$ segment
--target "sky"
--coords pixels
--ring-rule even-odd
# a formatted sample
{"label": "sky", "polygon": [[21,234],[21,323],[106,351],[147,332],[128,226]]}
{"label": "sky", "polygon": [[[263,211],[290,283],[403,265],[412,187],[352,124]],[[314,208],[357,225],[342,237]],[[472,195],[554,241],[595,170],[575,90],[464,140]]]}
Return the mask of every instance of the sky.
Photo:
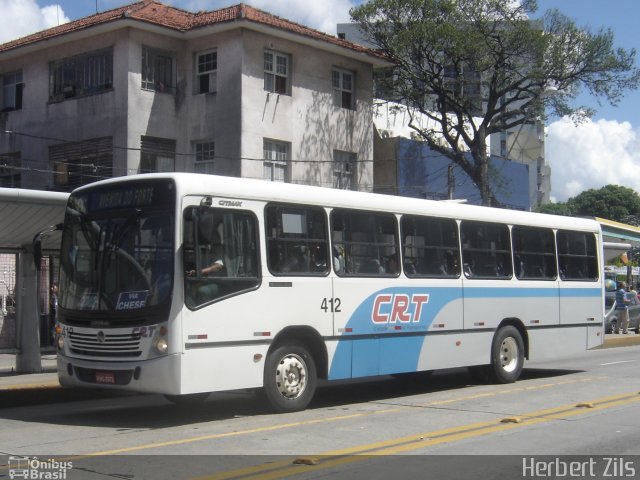
{"label": "sky", "polygon": [[[616,108],[605,104],[599,105],[595,99],[586,95],[579,97],[576,104],[594,107],[597,112],[591,119],[577,126],[567,118],[550,118],[547,123],[546,158],[552,169],[552,200],[562,202],[588,189],[614,184],[630,187],[640,193],[640,91],[628,93]],[[0,0],[0,43],[66,22],[130,3],[136,0]],[[616,47],[640,49],[640,35],[637,24],[640,14],[640,0],[538,0],[539,13],[552,9],[558,9],[576,22],[578,26],[597,32],[600,28],[609,28],[613,31]],[[363,0],[162,0],[166,4],[191,11],[212,10],[243,2],[255,7],[331,34],[336,34],[336,24],[350,21],[349,9]],[[640,66],[640,57],[635,63]]]}

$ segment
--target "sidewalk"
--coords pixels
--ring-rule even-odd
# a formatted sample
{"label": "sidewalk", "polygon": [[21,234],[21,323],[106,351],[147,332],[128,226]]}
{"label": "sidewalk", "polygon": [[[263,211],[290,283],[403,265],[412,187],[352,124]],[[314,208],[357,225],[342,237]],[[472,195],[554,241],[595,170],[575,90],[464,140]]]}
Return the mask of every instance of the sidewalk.
{"label": "sidewalk", "polygon": [[44,353],[41,358],[42,368],[41,373],[23,374],[18,374],[15,372],[16,358],[16,354],[0,354],[0,391],[15,390],[27,390],[31,389],[36,390],[43,389],[60,388],[56,371],[56,354]]}
{"label": "sidewalk", "polygon": [[[16,359],[14,354],[0,354],[0,392],[4,390],[29,389],[56,388],[60,387],[57,379],[56,366],[56,354],[52,353],[46,353],[42,355],[42,373],[20,374],[15,373],[15,363]],[[630,331],[629,334],[607,334],[602,348],[613,348],[640,345],[640,336]]]}

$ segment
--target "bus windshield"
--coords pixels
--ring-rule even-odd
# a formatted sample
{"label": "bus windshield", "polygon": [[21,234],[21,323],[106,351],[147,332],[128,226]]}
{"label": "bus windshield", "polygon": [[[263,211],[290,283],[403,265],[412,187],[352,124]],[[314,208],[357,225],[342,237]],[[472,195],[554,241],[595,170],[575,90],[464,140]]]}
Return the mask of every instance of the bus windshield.
{"label": "bus windshield", "polygon": [[60,278],[61,286],[59,305],[62,309],[102,312],[118,312],[135,311],[159,305],[170,298],[173,279],[174,227],[175,190],[172,183],[165,180],[122,183],[116,187],[104,186],[71,194],[66,212],[62,241]]}

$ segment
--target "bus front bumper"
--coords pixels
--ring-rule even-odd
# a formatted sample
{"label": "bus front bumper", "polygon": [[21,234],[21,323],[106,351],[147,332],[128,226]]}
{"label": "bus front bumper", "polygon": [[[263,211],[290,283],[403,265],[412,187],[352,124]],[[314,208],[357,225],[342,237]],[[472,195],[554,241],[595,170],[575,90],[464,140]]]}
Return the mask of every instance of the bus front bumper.
{"label": "bus front bumper", "polygon": [[60,384],[65,387],[104,388],[125,390],[139,392],[178,395],[180,390],[181,354],[167,355],[144,361],[130,362],[100,362],[69,357],[58,354],[57,361],[58,376]]}

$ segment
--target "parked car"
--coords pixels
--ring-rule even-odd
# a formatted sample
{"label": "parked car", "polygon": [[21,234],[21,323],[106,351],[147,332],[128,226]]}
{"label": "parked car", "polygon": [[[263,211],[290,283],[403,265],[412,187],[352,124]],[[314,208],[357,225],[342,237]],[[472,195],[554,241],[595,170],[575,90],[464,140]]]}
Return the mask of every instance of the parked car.
{"label": "parked car", "polygon": [[[618,325],[618,312],[615,308],[615,292],[607,292],[605,295],[605,333],[611,333],[615,332]],[[629,322],[628,329],[633,330],[636,334],[640,334],[640,302],[637,296],[633,295],[629,295],[630,302],[629,307]]]}

